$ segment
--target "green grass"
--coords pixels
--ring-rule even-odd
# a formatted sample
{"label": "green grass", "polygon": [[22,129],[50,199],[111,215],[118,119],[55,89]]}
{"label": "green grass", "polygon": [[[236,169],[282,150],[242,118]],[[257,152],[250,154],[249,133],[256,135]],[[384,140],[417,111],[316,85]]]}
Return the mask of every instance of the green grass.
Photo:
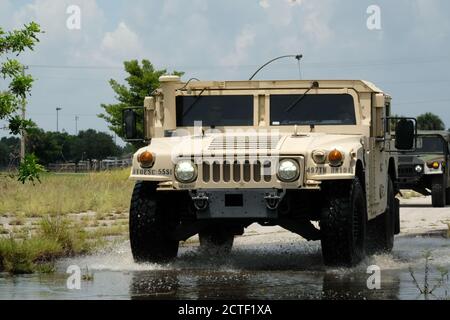
{"label": "green grass", "polygon": [[[128,179],[129,169],[116,171],[84,174],[48,174],[42,175],[42,184],[23,184],[10,177],[2,175],[0,181],[0,215],[9,219],[10,231],[0,224],[0,272],[4,271],[13,274],[23,274],[36,272],[45,273],[53,272],[55,260],[62,257],[88,254],[99,248],[107,245],[106,237],[127,236],[127,225],[114,221],[127,216],[122,214],[128,211],[132,190],[134,183]],[[110,225],[105,221],[106,219],[114,223]],[[87,216],[78,214],[90,212]],[[38,218],[33,221],[29,218]],[[102,224],[106,226],[100,228]]]}
{"label": "green grass", "polygon": [[38,237],[51,240],[60,244],[63,250],[64,256],[70,256],[89,253],[94,249],[95,245],[88,241],[87,233],[80,225],[65,218],[47,216],[42,219],[38,232]]}
{"label": "green grass", "polygon": [[46,174],[42,176],[42,183],[34,186],[30,184],[23,184],[9,177],[2,177],[0,184],[0,214],[24,215],[26,217],[41,217],[47,215],[55,215],[93,211],[100,215],[115,212],[127,212],[134,182],[128,180],[129,169],[115,171],[84,174],[61,175],[57,174]]}
{"label": "green grass", "polygon": [[74,222],[62,217],[52,217],[48,216],[43,218],[37,230],[35,235],[25,238],[15,236],[8,239],[0,239],[0,272],[4,271],[13,274],[25,274],[37,272],[48,273],[54,271],[54,264],[55,260],[61,257],[73,256],[90,253],[103,244],[101,239],[89,237],[87,232]]}
{"label": "green grass", "polygon": [[9,239],[0,239],[0,271],[5,271],[14,274],[27,274],[37,272],[39,264],[47,264],[52,260],[63,255],[63,247],[56,241],[48,239],[32,238],[21,241],[11,238]]}
{"label": "green grass", "polygon": [[9,233],[10,232],[6,229],[5,229],[3,225],[0,225],[0,235],[8,235]]}

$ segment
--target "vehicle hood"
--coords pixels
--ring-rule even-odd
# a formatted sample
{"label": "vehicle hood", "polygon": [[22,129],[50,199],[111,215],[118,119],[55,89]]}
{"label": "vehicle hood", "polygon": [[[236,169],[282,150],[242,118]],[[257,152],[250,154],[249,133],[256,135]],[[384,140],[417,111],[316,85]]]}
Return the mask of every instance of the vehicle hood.
{"label": "vehicle hood", "polygon": [[306,156],[316,150],[330,151],[334,149],[340,150],[344,152],[357,152],[361,147],[362,135],[351,135],[316,133],[309,133],[296,135],[290,134],[214,134],[203,136],[194,136],[161,138],[153,139],[151,143],[148,147],[144,148],[159,155],[171,156],[173,158],[192,156],[231,155],[265,154],[274,155],[278,154],[287,155],[297,155]]}

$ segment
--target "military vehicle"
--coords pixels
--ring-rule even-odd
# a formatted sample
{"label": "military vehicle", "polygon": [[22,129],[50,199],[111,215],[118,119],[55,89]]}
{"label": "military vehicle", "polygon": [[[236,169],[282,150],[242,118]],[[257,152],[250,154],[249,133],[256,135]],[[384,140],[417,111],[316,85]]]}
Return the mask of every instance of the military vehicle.
{"label": "military vehicle", "polygon": [[450,164],[449,146],[450,140],[450,133],[446,131],[418,131],[417,146],[414,152],[405,152],[399,156],[399,166],[398,170],[399,178],[399,188],[404,189],[410,189],[427,196],[432,195],[432,207],[443,207],[450,204],[450,174],[448,169]]}
{"label": "military vehicle", "polygon": [[415,122],[403,118],[397,123],[395,147],[391,138],[390,121],[391,97],[371,83],[358,80],[326,80],[316,81],[298,80],[254,81],[182,81],[176,76],[162,76],[160,80],[160,88],[144,101],[143,111],[137,108],[124,109],[123,119],[126,137],[131,141],[144,139],[148,144],[134,155],[131,177],[136,183],[131,201],[130,218],[130,240],[133,256],[137,262],[157,262],[170,260],[177,256],[179,242],[198,234],[201,248],[214,253],[226,253],[231,250],[235,235],[242,235],[248,226],[255,223],[265,226],[280,226],[309,240],[321,240],[324,264],[352,266],[361,261],[367,253],[392,250],[395,234],[399,233],[399,204],[395,197],[397,192],[397,156],[390,151],[413,149],[415,133]]}

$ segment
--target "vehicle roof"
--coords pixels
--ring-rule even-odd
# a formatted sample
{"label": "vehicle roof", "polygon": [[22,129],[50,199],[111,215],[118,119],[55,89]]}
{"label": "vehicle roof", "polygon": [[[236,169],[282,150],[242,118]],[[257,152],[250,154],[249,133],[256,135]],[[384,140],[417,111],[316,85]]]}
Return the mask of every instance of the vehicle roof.
{"label": "vehicle roof", "polygon": [[310,88],[313,81],[319,82],[320,88],[352,88],[358,92],[362,92],[385,93],[372,83],[364,80],[260,80],[256,81],[252,81],[192,81],[182,90],[195,89],[202,89],[206,88],[211,89],[229,90],[250,89],[281,89]]}

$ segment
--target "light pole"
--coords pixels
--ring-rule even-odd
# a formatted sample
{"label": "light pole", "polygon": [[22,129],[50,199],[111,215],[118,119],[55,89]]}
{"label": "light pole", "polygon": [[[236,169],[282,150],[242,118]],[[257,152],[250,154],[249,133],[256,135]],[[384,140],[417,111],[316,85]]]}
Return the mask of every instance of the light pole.
{"label": "light pole", "polygon": [[57,115],[56,124],[57,132],[59,132],[59,111],[63,110],[61,109],[63,108],[57,107],[56,110]]}
{"label": "light pole", "polygon": [[77,125],[79,118],[78,116],[75,116],[75,131],[77,136],[78,134],[78,129]]}
{"label": "light pole", "polygon": [[302,54],[298,54],[296,55],[286,55],[275,58],[269,61],[262,66],[251,76],[249,80],[253,80],[254,77],[264,68],[268,65],[278,60],[286,58],[295,58],[300,64],[300,60],[304,57],[303,56]]}

